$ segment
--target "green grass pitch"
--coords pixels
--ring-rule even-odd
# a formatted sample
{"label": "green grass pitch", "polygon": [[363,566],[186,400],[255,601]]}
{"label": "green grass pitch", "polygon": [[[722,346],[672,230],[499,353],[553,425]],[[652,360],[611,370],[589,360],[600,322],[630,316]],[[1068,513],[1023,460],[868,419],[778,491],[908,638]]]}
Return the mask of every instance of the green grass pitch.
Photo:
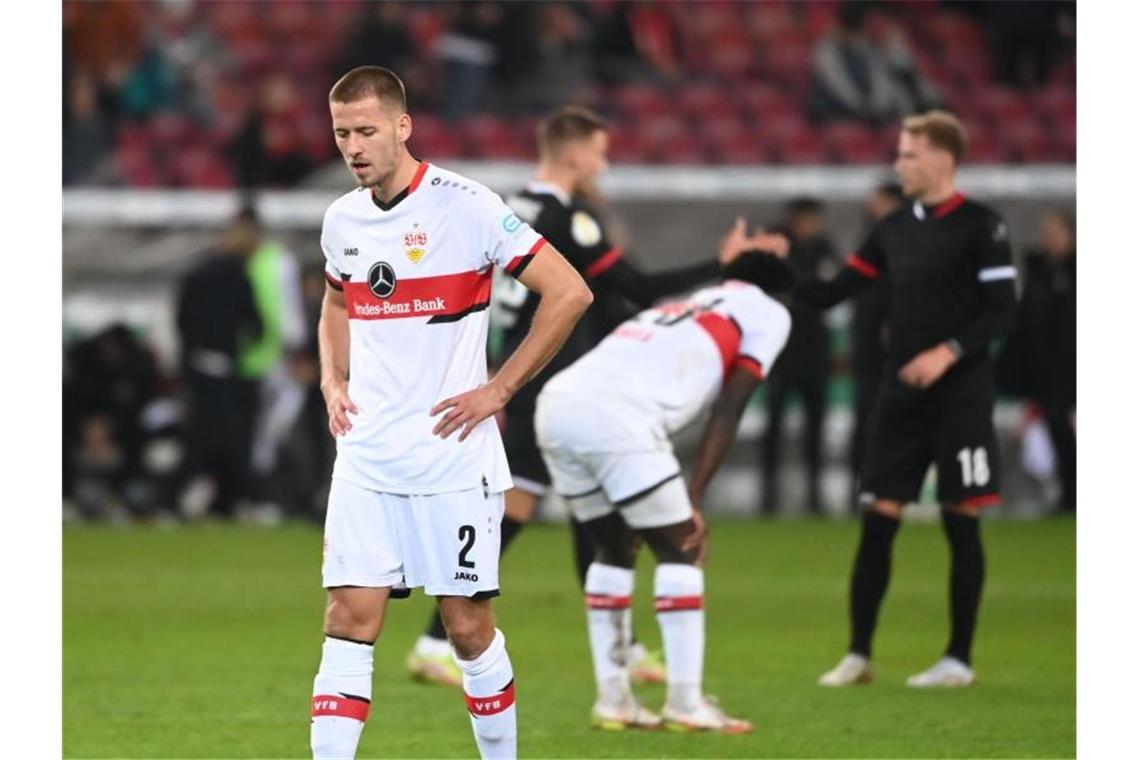
{"label": "green grass pitch", "polygon": [[[568,531],[563,526],[530,526],[503,557],[503,596],[496,601],[500,627],[505,631],[517,677],[520,755],[527,757],[1075,757],[1075,522],[1055,518],[1039,522],[987,522],[988,575],[975,654],[978,684],[961,691],[917,692],[902,685],[906,676],[928,665],[940,654],[946,638],[947,553],[937,524],[906,523],[896,543],[893,577],[876,640],[877,681],[866,687],[825,691],[814,680],[842,655],[846,639],[845,586],[858,529],[857,522],[713,521],[707,580],[706,688],[732,712],[755,721],[756,732],[742,737],[592,731],[587,722],[593,691],[582,600],[573,575]],[[195,758],[308,757],[309,694],[319,655],[323,592],[319,587],[320,533],[310,525],[274,530],[214,526],[170,531],[81,527],[64,529],[64,757]],[[358,757],[472,757],[476,752],[460,693],[411,683],[402,660],[424,623],[431,602],[417,593],[409,601],[393,602],[377,651],[372,713]],[[660,645],[652,610],[652,560],[644,555],[639,566],[634,627],[651,647]],[[661,707],[662,686],[638,689],[650,706]]]}

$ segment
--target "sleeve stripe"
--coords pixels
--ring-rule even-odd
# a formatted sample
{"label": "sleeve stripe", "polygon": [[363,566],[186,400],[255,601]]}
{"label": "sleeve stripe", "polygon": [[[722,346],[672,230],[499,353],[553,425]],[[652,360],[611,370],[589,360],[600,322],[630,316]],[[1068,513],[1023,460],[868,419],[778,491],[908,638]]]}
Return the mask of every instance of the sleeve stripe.
{"label": "sleeve stripe", "polygon": [[324,273],[326,281],[330,287],[338,291],[343,291],[343,284],[335,279],[327,270]]}
{"label": "sleeve stripe", "polygon": [[851,254],[847,258],[845,263],[864,276],[873,279],[878,278],[881,272],[873,265],[855,254]]}
{"label": "sleeve stripe", "polygon": [[744,369],[756,376],[762,382],[765,378],[762,363],[750,356],[744,355],[739,355],[732,366]]}
{"label": "sleeve stripe", "polygon": [[535,255],[539,252],[546,243],[546,240],[540,236],[538,240],[534,243],[527,253],[513,258],[505,268],[506,272],[516,278],[521,275]]}
{"label": "sleeve stripe", "polygon": [[585,277],[590,278],[597,277],[613,266],[624,254],[624,250],[619,247],[613,247],[599,258],[589,265],[584,272]]}
{"label": "sleeve stripe", "polygon": [[1005,266],[1000,266],[981,269],[978,274],[978,278],[980,282],[989,282],[1007,279],[1015,279],[1017,272],[1016,267],[1010,265]]}

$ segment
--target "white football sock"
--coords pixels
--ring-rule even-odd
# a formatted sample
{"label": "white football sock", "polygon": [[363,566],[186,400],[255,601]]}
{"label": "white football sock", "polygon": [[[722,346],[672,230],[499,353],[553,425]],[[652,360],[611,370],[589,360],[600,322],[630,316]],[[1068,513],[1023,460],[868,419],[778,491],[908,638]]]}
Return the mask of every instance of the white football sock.
{"label": "white football sock", "polygon": [[497,627],[492,642],[484,652],[473,660],[464,660],[454,655],[454,660],[463,673],[463,686],[473,729],[480,755],[484,760],[505,758],[511,760],[517,757],[516,750],[517,736],[514,677],[503,634]]}
{"label": "white football sock", "polygon": [[700,568],[685,564],[665,563],[657,566],[655,573],[655,607],[662,634],[667,670],[667,702],[673,709],[685,711],[695,709],[700,700],[705,636],[705,619],[703,607],[704,573]]}
{"label": "white football sock", "polygon": [[353,760],[365,721],[369,715],[372,689],[373,646],[326,637],[322,650],[322,659],[313,687],[311,735],[311,746],[314,760]]}
{"label": "white football sock", "polygon": [[628,664],[631,639],[631,601],[635,579],[634,570],[593,562],[587,570],[585,584],[588,630],[592,656],[599,697],[611,703],[622,702],[631,692]]}

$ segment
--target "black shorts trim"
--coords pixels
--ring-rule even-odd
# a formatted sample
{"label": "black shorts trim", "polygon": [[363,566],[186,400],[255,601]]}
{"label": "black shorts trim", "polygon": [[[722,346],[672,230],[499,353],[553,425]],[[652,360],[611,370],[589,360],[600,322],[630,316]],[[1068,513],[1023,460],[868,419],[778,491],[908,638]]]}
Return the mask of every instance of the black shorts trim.
{"label": "black shorts trim", "polygon": [[678,472],[628,497],[613,502],[614,506],[619,507],[627,506],[633,502],[645,497],[667,483],[681,476],[682,472]]}
{"label": "black shorts trim", "polygon": [[559,495],[566,499],[577,499],[592,495],[602,491],[602,487],[598,486],[588,491],[571,495],[561,494]]}

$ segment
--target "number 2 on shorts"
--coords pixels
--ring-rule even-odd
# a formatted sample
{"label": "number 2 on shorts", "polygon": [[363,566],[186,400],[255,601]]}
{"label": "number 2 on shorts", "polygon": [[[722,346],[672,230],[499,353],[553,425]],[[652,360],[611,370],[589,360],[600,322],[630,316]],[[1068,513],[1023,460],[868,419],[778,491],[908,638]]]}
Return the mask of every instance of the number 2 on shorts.
{"label": "number 2 on shorts", "polygon": [[475,528],[471,525],[462,525],[459,529],[458,534],[459,540],[465,542],[458,555],[458,563],[460,567],[469,568],[475,568],[475,562],[467,560],[467,554],[473,547],[475,540],[476,533]]}
{"label": "number 2 on shorts", "polygon": [[986,485],[990,478],[990,472],[986,449],[982,447],[978,447],[972,450],[968,447],[960,450],[957,455],[962,469],[962,479],[964,487],[982,486]]}

